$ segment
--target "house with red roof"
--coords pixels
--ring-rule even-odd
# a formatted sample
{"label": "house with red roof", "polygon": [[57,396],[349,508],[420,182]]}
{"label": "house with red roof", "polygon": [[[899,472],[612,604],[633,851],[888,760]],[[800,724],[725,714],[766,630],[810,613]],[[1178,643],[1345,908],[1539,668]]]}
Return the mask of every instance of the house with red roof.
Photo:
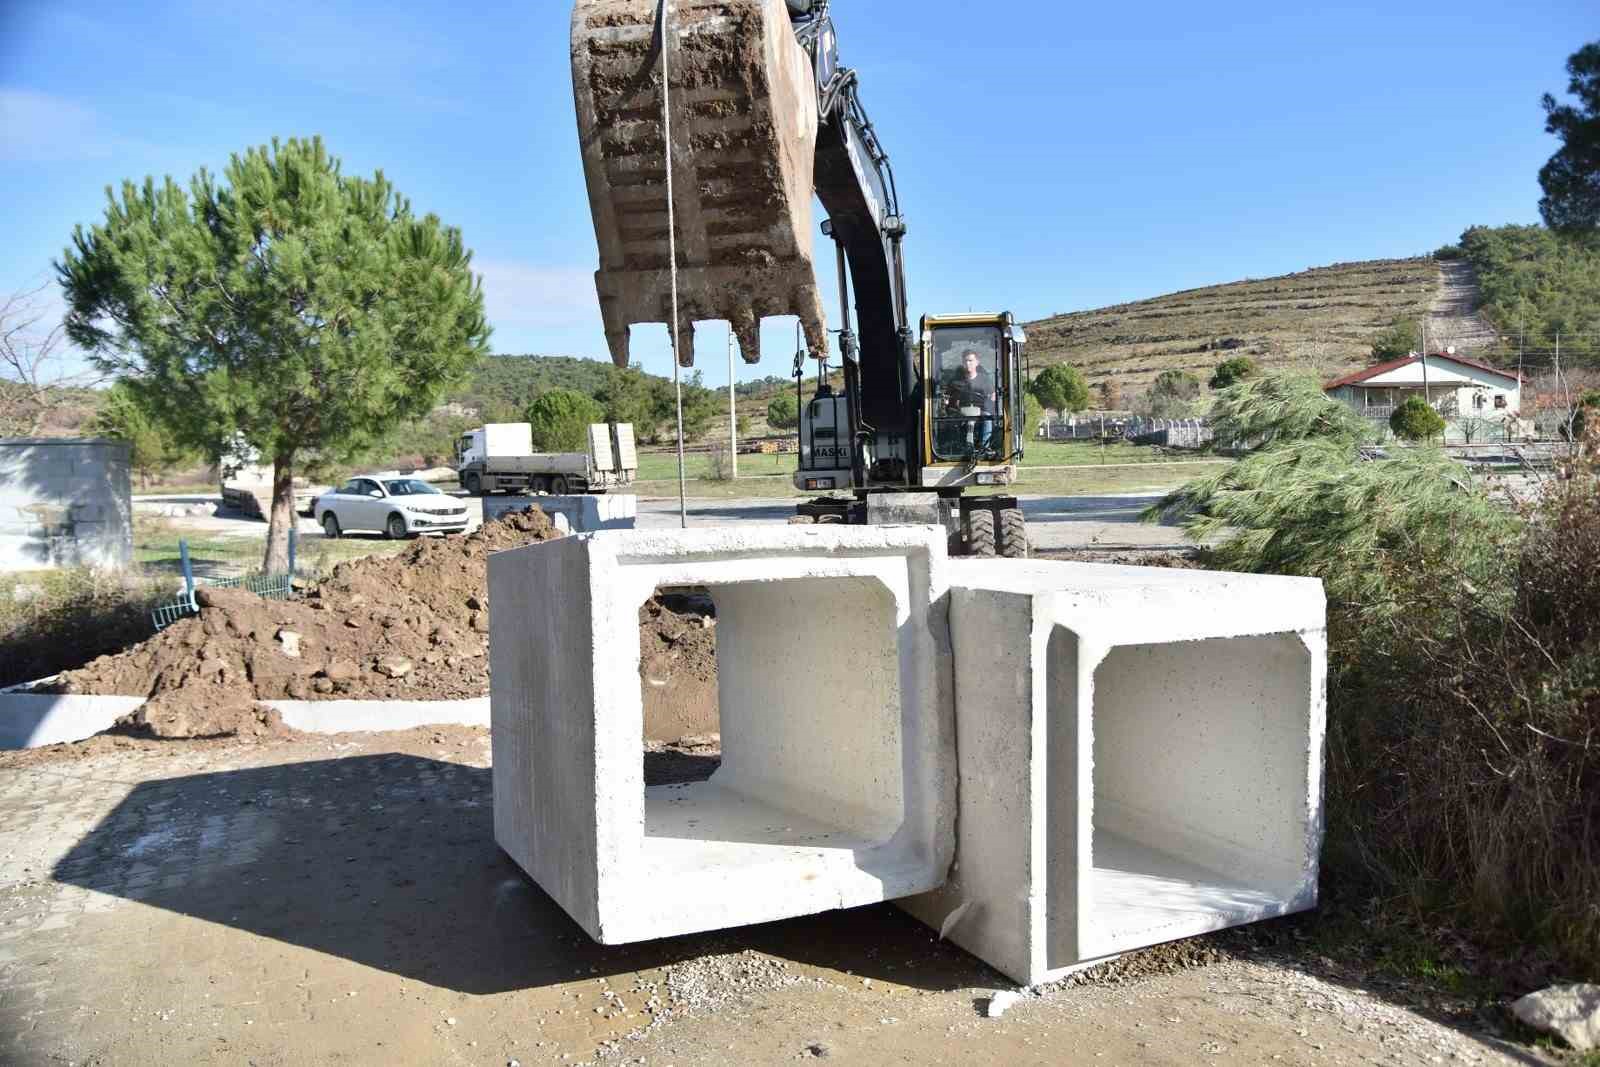
{"label": "house with red roof", "polygon": [[1522,423],[1522,378],[1517,371],[1509,371],[1459,356],[1453,348],[1424,356],[1416,354],[1363,369],[1326,384],[1323,390],[1359,413],[1386,423],[1394,409],[1411,397],[1422,397],[1447,420],[1446,440],[1475,441],[1521,436],[1527,432]]}

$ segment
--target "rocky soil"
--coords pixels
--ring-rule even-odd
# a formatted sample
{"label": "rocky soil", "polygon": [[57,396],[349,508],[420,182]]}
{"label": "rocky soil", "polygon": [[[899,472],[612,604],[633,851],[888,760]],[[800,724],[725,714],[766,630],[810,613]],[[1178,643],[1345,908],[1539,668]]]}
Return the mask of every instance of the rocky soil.
{"label": "rocky soil", "polygon": [[[396,557],[362,559],[339,565],[325,583],[290,601],[267,600],[240,589],[200,589],[200,612],[125,652],[101,657],[59,676],[53,688],[62,693],[144,696],[149,701],[120,724],[120,730],[148,737],[281,736],[286,732],[278,716],[257,701],[290,699],[441,700],[482,697],[488,693],[488,554],[561,536],[546,515],[536,508],[488,524],[464,539],[420,540]],[[676,597],[650,600],[640,611],[641,681],[648,737],[659,740],[716,732],[715,622],[708,597]]]}

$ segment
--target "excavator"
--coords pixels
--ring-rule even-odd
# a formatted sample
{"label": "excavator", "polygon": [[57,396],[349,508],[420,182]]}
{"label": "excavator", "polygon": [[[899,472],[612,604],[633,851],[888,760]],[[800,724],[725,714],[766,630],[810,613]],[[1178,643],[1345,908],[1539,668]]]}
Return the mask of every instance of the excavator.
{"label": "excavator", "polygon": [[[907,228],[889,158],[861,102],[858,72],[841,65],[829,0],[576,0],[571,27],[572,70],[581,149],[600,258],[596,281],[607,345],[617,366],[628,366],[632,324],[674,323],[678,364],[692,367],[695,321],[727,320],[748,364],[760,361],[760,319],[783,314],[799,318],[794,373],[800,406],[798,490],[823,493],[797,506],[798,521],[943,525],[958,555],[1022,557],[1029,552],[1024,518],[1015,496],[993,493],[1014,483],[1023,448],[1026,334],[1010,313],[924,316],[914,329],[909,315],[903,249]],[[833,241],[841,318],[837,336],[843,390],[831,386],[830,341],[813,251],[813,195],[828,213],[819,230]],[[802,395],[806,358],[817,362],[815,395]]]}

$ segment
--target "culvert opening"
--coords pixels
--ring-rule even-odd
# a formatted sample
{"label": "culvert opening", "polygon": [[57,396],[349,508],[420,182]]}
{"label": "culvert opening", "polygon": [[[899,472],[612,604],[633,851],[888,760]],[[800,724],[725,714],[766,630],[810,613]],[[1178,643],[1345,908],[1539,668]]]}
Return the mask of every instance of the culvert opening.
{"label": "culvert opening", "polygon": [[1281,913],[1297,890],[1306,850],[1308,654],[1294,634],[1280,634],[1119,647],[1096,668],[1094,682],[1093,733],[1088,930],[1094,953],[1119,951]]}
{"label": "culvert opening", "polygon": [[820,577],[722,583],[703,588],[659,587],[642,608],[640,673],[645,749],[644,843],[647,861],[664,871],[708,863],[813,861],[825,852],[848,856],[888,843],[905,820],[899,639],[895,596],[874,578]]}
{"label": "culvert opening", "polygon": [[700,586],[660,588],[639,610],[640,647],[639,670],[643,712],[644,782],[649,786],[700,781],[710,776],[721,763],[721,730],[718,695],[715,603],[708,590]]}

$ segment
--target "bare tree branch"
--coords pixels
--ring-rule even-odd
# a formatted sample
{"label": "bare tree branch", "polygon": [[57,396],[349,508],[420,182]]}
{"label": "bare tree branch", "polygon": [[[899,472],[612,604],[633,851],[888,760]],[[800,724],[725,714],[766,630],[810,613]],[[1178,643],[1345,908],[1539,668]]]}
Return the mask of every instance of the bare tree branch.
{"label": "bare tree branch", "polygon": [[36,435],[53,411],[69,402],[72,389],[89,387],[101,379],[94,372],[67,373],[64,345],[64,324],[58,319],[53,320],[44,296],[49,283],[0,297],[0,438]]}

